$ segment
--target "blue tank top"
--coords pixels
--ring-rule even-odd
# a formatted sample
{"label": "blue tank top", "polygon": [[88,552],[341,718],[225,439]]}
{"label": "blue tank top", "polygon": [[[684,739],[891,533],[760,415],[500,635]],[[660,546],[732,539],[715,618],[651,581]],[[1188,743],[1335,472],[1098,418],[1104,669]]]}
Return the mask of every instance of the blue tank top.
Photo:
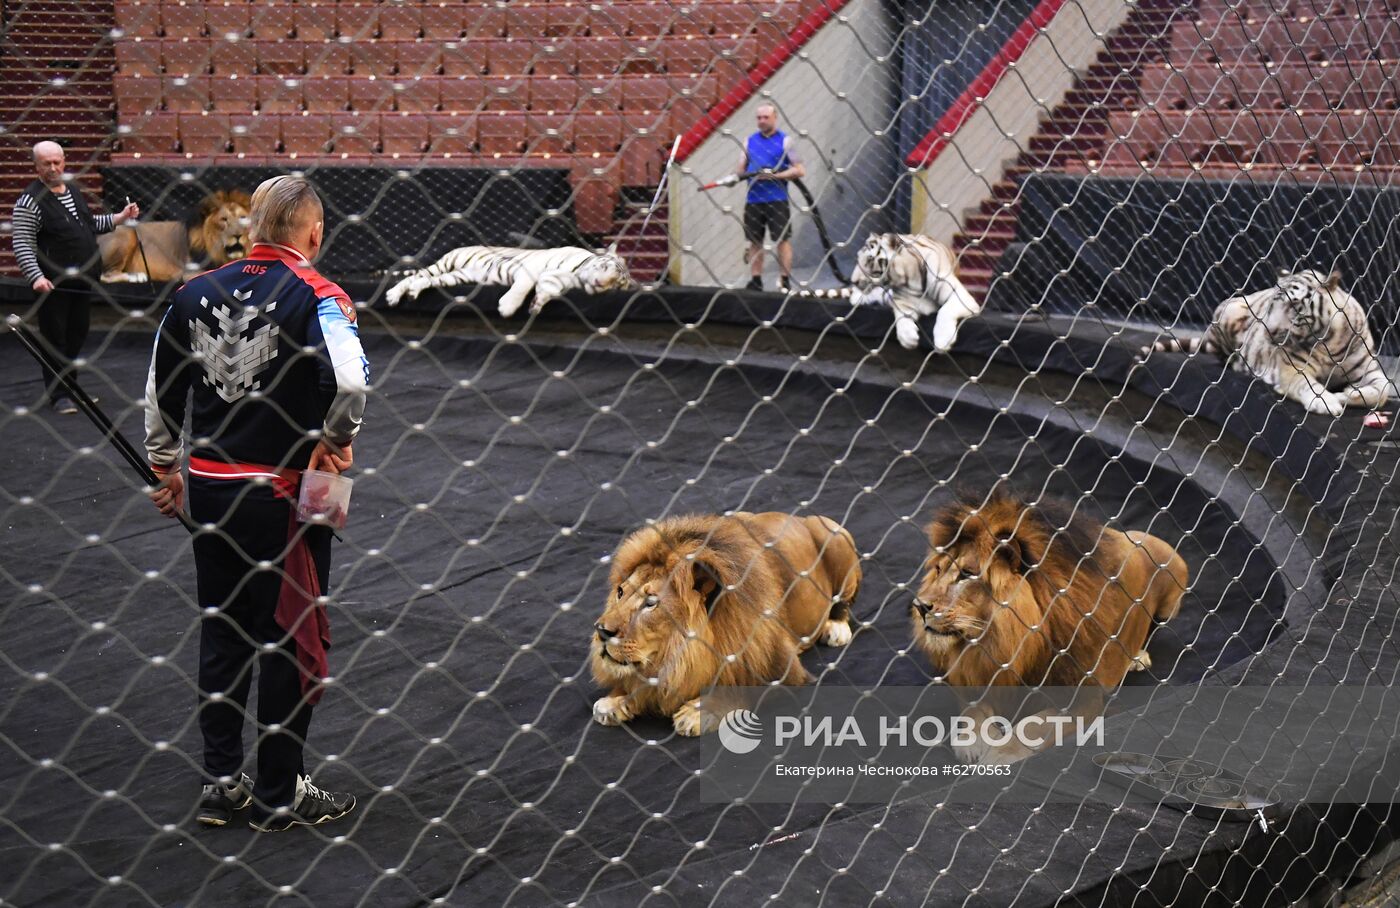
{"label": "blue tank top", "polygon": [[[786,137],[782,131],[775,131],[771,136],[765,137],[757,131],[748,138],[746,148],[749,172],[766,169],[777,171],[786,169],[789,165],[784,149]],[[788,199],[787,183],[782,181],[752,180],[749,185],[746,201],[752,203],[783,201]]]}

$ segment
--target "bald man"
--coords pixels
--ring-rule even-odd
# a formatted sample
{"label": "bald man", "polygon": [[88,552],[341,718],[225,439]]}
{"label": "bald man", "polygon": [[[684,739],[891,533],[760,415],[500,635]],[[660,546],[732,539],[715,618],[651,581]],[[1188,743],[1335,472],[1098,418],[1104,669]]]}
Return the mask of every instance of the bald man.
{"label": "bald man", "polygon": [[775,242],[780,272],[778,287],[780,291],[789,291],[793,254],[790,238],[790,215],[787,182],[805,177],[805,166],[795,152],[792,138],[778,129],[777,106],[764,102],[756,108],[757,131],[749,136],[736,175],[742,177],[757,172],[749,184],[743,218],[744,231],[748,246],[744,257],[752,269],[748,289],[763,290],[764,232]]}
{"label": "bald man", "polygon": [[[95,237],[139,216],[139,207],[132,202],[117,214],[92,215],[79,191],[70,190],[64,179],[65,159],[63,148],[57,142],[43,141],[33,147],[33,161],[38,177],[17,200],[13,213],[13,249],[19,267],[39,298],[39,325],[41,335],[63,363],[69,363],[79,355],[88,333],[91,296],[101,271],[101,258]],[[79,412],[58,383],[58,376],[45,366],[43,370],[44,395],[54,410],[64,415]]]}

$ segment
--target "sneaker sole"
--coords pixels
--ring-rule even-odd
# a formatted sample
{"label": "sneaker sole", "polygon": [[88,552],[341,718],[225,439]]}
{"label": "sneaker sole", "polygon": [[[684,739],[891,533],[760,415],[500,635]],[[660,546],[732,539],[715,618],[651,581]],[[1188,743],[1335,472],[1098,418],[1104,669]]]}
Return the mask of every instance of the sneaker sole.
{"label": "sneaker sole", "polygon": [[[220,827],[228,824],[232,817],[226,818],[219,816],[205,814],[201,814],[197,817],[197,821],[201,824],[212,827]],[[232,809],[234,811],[242,810],[250,806],[253,798],[249,794],[242,803],[234,805]]]}
{"label": "sneaker sole", "polygon": [[289,820],[286,825],[274,826],[260,826],[253,822],[249,822],[249,828],[259,833],[274,833],[288,830],[298,826],[311,827],[340,819],[352,812],[357,804],[353,804],[344,811],[336,815],[323,817],[313,822],[297,819]]}

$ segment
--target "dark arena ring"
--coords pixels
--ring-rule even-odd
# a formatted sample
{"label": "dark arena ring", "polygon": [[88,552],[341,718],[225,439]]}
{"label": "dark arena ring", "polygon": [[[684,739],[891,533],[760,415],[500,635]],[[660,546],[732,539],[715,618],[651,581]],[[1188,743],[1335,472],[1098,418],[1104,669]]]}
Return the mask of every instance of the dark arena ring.
{"label": "dark arena ring", "polygon": [[[1098,521],[1148,530],[1178,546],[1193,578],[1178,617],[1150,637],[1151,670],[1128,675],[1130,688],[1206,691],[1259,677],[1292,684],[1321,669],[1338,678],[1384,656],[1389,596],[1372,566],[1391,545],[1374,527],[1390,521],[1381,436],[1348,416],[1324,439],[1309,420],[1282,430],[1267,389],[1194,360],[1138,365],[1128,339],[1106,339],[1094,325],[990,315],[968,326],[952,358],[871,349],[890,332],[889,314],[752,294],[670,290],[564,300],[527,324],[494,319],[494,290],[461,297],[427,293],[413,312],[360,311],[361,330],[376,373],[376,429],[356,445],[356,497],[334,587],[334,683],[315,720],[317,776],[366,794],[342,841],[309,864],[293,849],[260,839],[224,846],[159,824],[184,813],[198,736],[188,698],[193,576],[179,531],[142,507],[131,480],[96,437],[74,456],[56,448],[43,422],[11,407],[5,420],[10,476],[41,469],[86,494],[8,500],[5,549],[37,582],[7,606],[4,655],[13,677],[2,729],[11,751],[5,848],[24,850],[31,836],[66,843],[33,863],[19,884],[34,904],[67,903],[100,870],[165,905],[198,895],[214,904],[268,899],[267,881],[299,874],[296,888],[318,904],[652,904],[753,904],[820,891],[835,904],[1052,904],[1071,891],[1081,903],[1126,904],[1141,887],[1208,901],[1212,891],[1248,902],[1263,875],[1286,888],[1299,858],[1359,828],[1379,830],[1383,817],[1356,805],[1283,804],[1264,826],[1094,798],[1078,804],[942,804],[914,792],[884,804],[714,804],[701,798],[704,739],[680,738],[654,717],[612,729],[593,724],[585,642],[608,591],[606,557],[625,533],[661,514],[796,507],[837,517],[858,541],[865,572],[852,644],[803,656],[820,689],[929,684],[930,666],[909,648],[908,606],[918,582],[928,516],[962,487],[986,488],[1008,475],[1020,491],[1072,500]],[[146,370],[149,330],[113,331],[98,357],[119,429],[137,436],[140,412],[129,403]],[[3,385],[11,399],[27,392],[28,365],[7,339]],[[1109,765],[1164,777],[1163,758]],[[1225,428],[1180,413],[1226,406]],[[1358,750],[1381,764],[1387,741]]]}

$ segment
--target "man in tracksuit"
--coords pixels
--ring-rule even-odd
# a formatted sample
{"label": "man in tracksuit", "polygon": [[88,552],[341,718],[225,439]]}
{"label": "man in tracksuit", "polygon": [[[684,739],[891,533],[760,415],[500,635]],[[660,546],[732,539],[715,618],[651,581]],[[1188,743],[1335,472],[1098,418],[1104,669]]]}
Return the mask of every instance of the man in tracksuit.
{"label": "man in tracksuit", "polygon": [[792,139],[777,128],[777,111],[774,105],[766,103],[758,107],[756,113],[758,131],[749,136],[737,176],[758,173],[749,182],[743,220],[748,247],[745,257],[752,271],[748,289],[761,290],[764,259],[763,245],[765,230],[774,241],[781,273],[779,290],[789,290],[793,255],[789,235],[790,212],[786,182],[805,177],[805,167],[794,152]]}
{"label": "man in tracksuit", "polygon": [[[93,215],[76,184],[70,188],[64,177],[66,162],[63,148],[56,142],[44,141],[33,146],[33,159],[37,178],[16,201],[12,216],[12,243],[17,265],[39,298],[38,319],[41,335],[66,366],[78,357],[88,334],[91,303],[101,272],[102,263],[96,237],[139,216],[139,207],[130,201],[120,213]],[[59,383],[57,375],[46,365],[41,365],[46,399],[56,412],[73,415],[79,410]]]}
{"label": "man in tracksuit", "polygon": [[[310,266],[323,242],[323,205],[304,178],[284,176],[265,181],[252,196],[250,232],[255,244],[247,257],[196,277],[179,289],[158,331],[146,391],[146,443],[150,464],[163,481],[150,495],[162,513],[172,517],[184,504],[180,438],[188,397],[191,401],[190,515],[197,524],[216,527],[194,537],[199,607],[203,608],[199,673],[199,721],[204,741],[204,783],[197,819],[207,825],[224,826],[236,810],[253,804],[249,825],[262,833],[337,819],[355,807],[354,796],[323,791],[306,779],[301,758],[313,707],[321,695],[330,639],[322,594],[329,588],[330,528],[295,522],[295,499],[303,468],[340,473],[353,463],[351,444],[359,431],[369,384],[369,369],[355,326],[355,309],[344,292]],[[242,773],[245,707],[255,664],[258,678],[257,782]]]}

